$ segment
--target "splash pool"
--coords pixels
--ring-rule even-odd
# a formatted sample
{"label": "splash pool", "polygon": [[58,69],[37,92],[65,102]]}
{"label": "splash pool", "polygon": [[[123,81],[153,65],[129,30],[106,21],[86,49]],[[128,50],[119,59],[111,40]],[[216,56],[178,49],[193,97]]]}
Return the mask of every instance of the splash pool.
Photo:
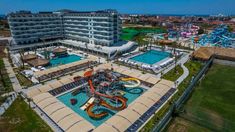
{"label": "splash pool", "polygon": [[[114,111],[102,106],[97,106],[92,110],[99,113],[101,111],[109,112],[108,113],[108,115],[102,118],[98,119],[94,119],[88,116],[87,112],[79,108],[89,99],[85,91],[83,92],[81,92],[75,96],[72,95],[71,92],[66,93],[58,97],[56,97],[68,107],[72,109],[75,112],[88,121],[92,124],[97,127],[117,113],[119,111]],[[128,99],[127,101],[127,105],[134,101],[137,98],[142,94],[143,94],[145,90],[144,89],[140,87],[135,87],[137,88],[128,89],[124,90],[122,89],[125,93],[124,97]],[[70,98],[71,99],[73,98],[77,99],[77,103],[76,105],[72,105],[70,102]],[[105,100],[110,104],[111,104],[115,106],[116,104],[109,100]]]}

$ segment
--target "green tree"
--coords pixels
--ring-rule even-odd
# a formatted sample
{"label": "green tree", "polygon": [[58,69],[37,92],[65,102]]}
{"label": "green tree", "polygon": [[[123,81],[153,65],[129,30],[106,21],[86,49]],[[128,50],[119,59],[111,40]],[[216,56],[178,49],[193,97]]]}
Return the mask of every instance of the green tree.
{"label": "green tree", "polygon": [[200,34],[204,34],[204,29],[200,28],[198,31],[199,36]]}
{"label": "green tree", "polygon": [[231,32],[233,31],[233,28],[230,26],[228,26],[228,31]]}

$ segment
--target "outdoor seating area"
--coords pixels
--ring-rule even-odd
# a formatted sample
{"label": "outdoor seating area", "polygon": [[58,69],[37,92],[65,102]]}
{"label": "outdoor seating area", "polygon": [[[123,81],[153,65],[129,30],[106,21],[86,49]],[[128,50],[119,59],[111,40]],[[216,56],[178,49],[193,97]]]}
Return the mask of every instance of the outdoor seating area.
{"label": "outdoor seating area", "polygon": [[63,65],[56,67],[55,67],[41,71],[35,72],[34,75],[40,82],[52,79],[53,78],[54,78],[71,73],[73,72],[82,70],[92,66],[97,65],[97,62],[96,61],[82,60],[77,62],[76,62]]}
{"label": "outdoor seating area", "polygon": [[47,92],[38,95],[34,97],[33,98],[34,103],[43,111],[45,115],[49,117],[55,123],[56,123],[61,130],[68,132],[73,132],[78,130],[81,131],[90,131],[95,128],[94,127],[94,126],[86,120],[74,112],[74,111],[67,107],[56,98]]}
{"label": "outdoor seating area", "polygon": [[49,60],[41,58],[36,58],[38,59],[34,59],[26,62],[29,64],[29,65],[34,67],[45,66],[49,64]]}
{"label": "outdoor seating area", "polygon": [[26,54],[28,55],[24,55],[23,54],[22,59],[24,62],[29,62],[27,61],[33,60],[37,58],[37,55],[35,54]]}
{"label": "outdoor seating area", "polygon": [[146,50],[145,48],[144,52],[135,52],[127,54],[125,54],[117,60],[117,63],[130,67],[131,67],[144,71],[148,71],[152,73],[158,73],[162,71],[164,69],[171,65],[175,62],[175,57],[180,58],[182,57],[184,53],[182,51],[171,49],[173,48],[165,48],[164,50],[159,48],[160,47],[151,47],[153,48]]}
{"label": "outdoor seating area", "polygon": [[66,92],[64,91],[68,91],[74,88],[77,88],[82,85],[84,81],[82,80],[77,80],[75,81],[74,81],[59,87],[55,89],[49,91],[50,94],[54,96],[56,96],[60,94]]}
{"label": "outdoor seating area", "polygon": [[118,61],[125,65],[132,66],[132,67],[136,67],[138,70],[139,68],[143,70],[154,71],[159,71],[164,68],[174,63],[174,58],[170,58],[162,63],[161,63],[158,65],[151,65],[137,62],[137,61],[132,60],[124,58],[119,58]]}
{"label": "outdoor seating area", "polygon": [[39,87],[28,90],[27,95],[30,99],[31,98],[39,94],[44,93],[50,91],[54,89],[56,89],[60,87],[68,84],[74,81],[73,79],[69,78],[64,78],[60,80],[56,80],[50,83],[43,85],[39,86]]}
{"label": "outdoor seating area", "polygon": [[130,126],[128,128],[126,131],[129,132],[134,132],[140,129],[143,124],[143,122],[145,122],[155,114],[160,108],[169,98],[170,97],[176,92],[176,89],[174,88],[170,88],[172,89],[168,90],[166,94],[160,98],[161,99],[152,106],[137,120]]}
{"label": "outdoor seating area", "polygon": [[141,81],[152,84],[155,84],[159,82],[160,80],[161,79],[152,74],[148,73],[145,74],[140,71],[135,69],[131,69],[127,67],[119,65],[108,63],[100,65],[94,68],[97,69],[104,69],[104,67],[107,69],[114,70],[112,71],[117,72],[121,74],[135,78],[137,78]]}
{"label": "outdoor seating area", "polygon": [[162,80],[155,85],[138,98],[133,102],[125,109],[124,110],[119,112],[100,126],[95,129],[94,132],[109,131],[118,131],[116,132],[123,131],[129,131],[133,132],[138,130],[144,123],[145,122],[152,117],[167,100],[177,91],[174,87],[173,89],[174,83],[170,81]]}

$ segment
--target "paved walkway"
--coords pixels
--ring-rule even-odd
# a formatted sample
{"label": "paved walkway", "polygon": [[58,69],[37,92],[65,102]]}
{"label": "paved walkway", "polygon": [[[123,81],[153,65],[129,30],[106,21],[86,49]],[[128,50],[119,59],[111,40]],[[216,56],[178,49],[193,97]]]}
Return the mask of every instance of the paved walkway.
{"label": "paved walkway", "polygon": [[185,77],[186,79],[189,74],[189,71],[187,67],[184,66],[184,64],[181,64],[181,66],[183,69],[183,73],[176,81],[178,86],[180,84],[184,81]]}
{"label": "paved walkway", "polygon": [[3,58],[4,64],[6,69],[11,82],[14,90],[13,92],[2,94],[4,95],[0,95],[3,96],[1,97],[8,96],[6,100],[2,105],[1,103],[0,110],[0,116],[3,115],[6,110],[7,110],[17,97],[16,91],[17,92],[19,92],[22,88],[14,72],[12,67],[9,62],[7,58]]}
{"label": "paved walkway", "polygon": [[18,90],[19,92],[22,88],[14,72],[12,67],[9,62],[7,58],[3,58],[3,59],[5,66],[6,69],[12,84],[14,91],[18,92]]}
{"label": "paved walkway", "polygon": [[[177,61],[176,65],[179,65],[180,63],[181,66],[189,60],[189,54],[186,55],[179,60]],[[171,70],[175,67],[175,64],[172,64],[171,66],[166,69],[165,69],[158,74],[157,75],[159,78],[163,75],[170,71]],[[183,66],[182,68],[184,69]],[[162,73],[162,74],[161,75],[161,73]]]}

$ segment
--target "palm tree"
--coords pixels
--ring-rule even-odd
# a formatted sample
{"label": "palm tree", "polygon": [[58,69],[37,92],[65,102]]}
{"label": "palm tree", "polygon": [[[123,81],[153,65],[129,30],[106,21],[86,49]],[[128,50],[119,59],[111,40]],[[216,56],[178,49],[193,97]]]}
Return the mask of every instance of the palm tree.
{"label": "palm tree", "polygon": [[88,45],[89,44],[85,43],[86,50],[88,53]]}
{"label": "palm tree", "polygon": [[178,47],[178,43],[176,42],[175,41],[173,48],[173,53],[175,58],[175,62],[174,60],[175,64],[174,62],[175,65],[174,70],[176,74],[177,72],[177,68],[176,67],[178,59],[178,56],[176,54],[176,48]]}
{"label": "palm tree", "polygon": [[31,103],[30,105],[31,99],[30,98],[26,98],[29,105],[29,108],[31,108]]}
{"label": "palm tree", "polygon": [[20,58],[22,63],[23,69],[25,66],[23,58],[24,54],[24,50],[20,50],[19,55],[20,53]]}

